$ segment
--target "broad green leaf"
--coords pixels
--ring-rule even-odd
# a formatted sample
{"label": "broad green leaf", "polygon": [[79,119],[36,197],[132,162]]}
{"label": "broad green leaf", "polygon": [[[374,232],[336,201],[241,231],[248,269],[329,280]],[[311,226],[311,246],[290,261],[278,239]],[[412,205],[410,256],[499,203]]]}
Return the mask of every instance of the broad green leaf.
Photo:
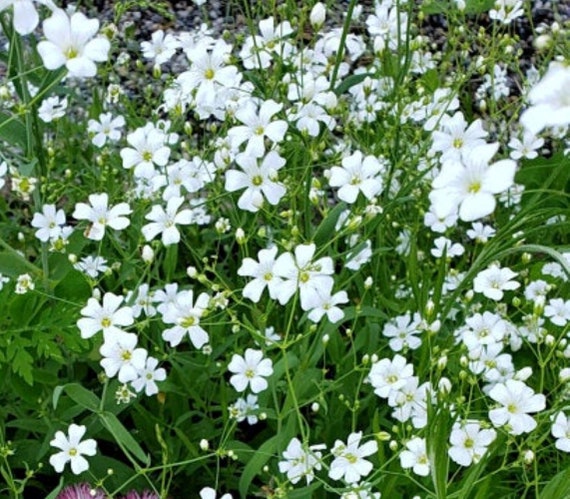
{"label": "broad green leaf", "polygon": [[78,383],[66,384],[68,385],[57,386],[54,390],[52,398],[54,409],[56,409],[60,397],[63,391],[75,402],[82,407],[91,411],[94,412],[98,411],[100,402],[99,398],[93,393],[89,391]]}
{"label": "broad green leaf", "polygon": [[114,414],[105,411],[99,414],[100,419],[104,426],[111,434],[117,443],[129,458],[130,458],[131,453],[142,463],[148,466],[150,463],[150,457],[143,450],[135,439]]}
{"label": "broad green leaf", "polygon": [[0,140],[3,140],[14,146],[22,148],[26,147],[26,130],[24,125],[21,121],[14,117],[0,111]]}
{"label": "broad green leaf", "polygon": [[251,497],[252,495],[249,489],[251,483],[255,477],[262,469],[269,459],[271,459],[275,455],[280,438],[284,438],[281,434],[277,434],[265,441],[253,455],[253,456],[245,467],[239,482],[239,490],[241,498]]}
{"label": "broad green leaf", "polygon": [[5,252],[0,252],[0,273],[10,277],[15,278],[24,273],[35,273],[36,275],[40,273],[39,269],[29,262],[23,257],[15,252],[3,251]]}
{"label": "broad green leaf", "polygon": [[541,492],[539,498],[542,499],[570,499],[570,467],[560,472],[551,479]]}
{"label": "broad green leaf", "polygon": [[364,81],[366,77],[376,77],[375,73],[361,73],[359,74],[354,74],[347,77],[334,89],[334,92],[338,97],[346,92],[352,87]]}
{"label": "broad green leaf", "polygon": [[335,233],[335,226],[341,213],[346,209],[346,203],[341,202],[331,210],[316,230],[313,237],[314,242],[318,248],[324,245],[324,244],[332,239]]}

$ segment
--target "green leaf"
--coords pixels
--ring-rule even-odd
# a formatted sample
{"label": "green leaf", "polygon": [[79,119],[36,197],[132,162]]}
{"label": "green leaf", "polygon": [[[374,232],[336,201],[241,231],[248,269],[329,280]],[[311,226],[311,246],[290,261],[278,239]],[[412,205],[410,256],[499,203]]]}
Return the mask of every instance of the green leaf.
{"label": "green leaf", "polygon": [[98,412],[100,401],[96,395],[77,383],[67,384],[68,385],[57,386],[54,390],[52,398],[52,402],[55,409],[63,391],[65,391],[70,398],[80,406],[93,412]]}
{"label": "green leaf", "polygon": [[540,494],[540,499],[550,499],[554,498],[561,499],[570,499],[570,468],[567,468],[553,477],[544,488]]}
{"label": "green leaf", "polygon": [[331,210],[316,230],[312,238],[318,249],[327,242],[331,240],[335,232],[335,226],[340,215],[346,208],[346,203],[341,202]]}
{"label": "green leaf", "polygon": [[[453,9],[459,11],[455,2],[451,0],[426,0],[422,5],[422,11],[426,14],[444,14]],[[466,0],[466,5],[464,11],[465,14],[470,14],[474,15],[483,13],[489,11],[493,6],[496,0]]]}
{"label": "green leaf", "polygon": [[11,361],[12,369],[14,372],[22,377],[27,384],[32,385],[33,383],[33,372],[34,358],[23,348],[19,348]]}
{"label": "green leaf", "polygon": [[114,414],[105,411],[99,414],[101,421],[105,427],[112,435],[117,443],[129,458],[132,460],[131,453],[142,463],[147,466],[150,464],[150,457],[143,450],[135,439]]}
{"label": "green leaf", "polygon": [[433,404],[428,404],[427,448],[427,452],[430,463],[431,475],[437,499],[445,499],[447,496],[447,482],[449,463],[447,444],[452,424],[452,419],[447,408],[438,409]]}
{"label": "green leaf", "polygon": [[0,140],[3,140],[14,146],[22,148],[26,147],[26,130],[24,124],[19,120],[14,117],[0,111]]}
{"label": "green leaf", "polygon": [[47,496],[46,495],[46,499],[56,499],[63,488],[65,482],[64,481],[64,477],[62,476],[56,488]]}
{"label": "green leaf", "polygon": [[245,467],[239,482],[239,490],[241,498],[251,497],[251,494],[248,494],[249,487],[254,478],[261,470],[266,463],[270,459],[275,455],[280,438],[283,438],[281,434],[277,434],[265,441],[253,455],[253,456]]}
{"label": "green leaf", "polygon": [[348,91],[352,87],[364,81],[366,77],[376,77],[375,73],[361,73],[359,74],[355,74],[351,75],[346,78],[334,89],[334,93],[339,96]]}
{"label": "green leaf", "polygon": [[[39,269],[29,262],[14,250],[0,252],[0,273],[10,277],[16,278],[23,273],[28,273],[32,272],[33,274],[38,275],[41,273]],[[5,247],[9,247],[7,244]]]}

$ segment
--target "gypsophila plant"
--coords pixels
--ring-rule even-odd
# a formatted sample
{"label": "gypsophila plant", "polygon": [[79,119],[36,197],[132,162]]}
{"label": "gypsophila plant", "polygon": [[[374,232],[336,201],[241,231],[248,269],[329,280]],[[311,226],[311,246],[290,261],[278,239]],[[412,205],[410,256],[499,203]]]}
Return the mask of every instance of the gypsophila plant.
{"label": "gypsophila plant", "polygon": [[213,498],[562,498],[570,495],[570,249],[569,242],[570,118],[570,11],[561,1],[539,9],[529,0],[376,0],[372,2],[225,2],[222,14],[217,2],[195,0],[186,6],[146,1],[61,4],[56,0],[0,0],[0,144],[0,469],[1,497],[165,499]]}

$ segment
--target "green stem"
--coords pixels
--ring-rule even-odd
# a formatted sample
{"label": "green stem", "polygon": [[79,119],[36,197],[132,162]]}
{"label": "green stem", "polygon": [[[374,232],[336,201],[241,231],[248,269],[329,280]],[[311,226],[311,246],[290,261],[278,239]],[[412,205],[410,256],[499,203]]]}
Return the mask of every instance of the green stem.
{"label": "green stem", "polygon": [[331,77],[330,90],[333,90],[338,76],[338,72],[343,59],[346,39],[349,31],[350,25],[352,18],[353,12],[357,2],[356,0],[351,0],[347,10],[346,17],[344,23],[339,46],[332,75]]}

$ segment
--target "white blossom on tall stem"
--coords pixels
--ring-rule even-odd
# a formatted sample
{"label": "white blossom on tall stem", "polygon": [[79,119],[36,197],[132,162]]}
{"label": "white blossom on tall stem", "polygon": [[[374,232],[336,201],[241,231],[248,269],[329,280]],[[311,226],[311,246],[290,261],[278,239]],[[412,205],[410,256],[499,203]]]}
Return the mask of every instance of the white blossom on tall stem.
{"label": "white blossom on tall stem", "polygon": [[166,210],[160,205],[153,205],[151,211],[144,217],[151,222],[143,226],[141,230],[146,241],[150,241],[155,238],[158,234],[162,234],[162,241],[165,246],[176,244],[180,241],[180,233],[176,225],[189,225],[192,221],[192,213],[189,209],[185,209],[178,211],[184,200],[182,197],[172,197],[167,202]]}
{"label": "white blossom on tall stem", "polygon": [[550,64],[546,73],[540,81],[532,88],[529,94],[529,98],[531,105],[521,116],[520,121],[524,128],[536,135],[546,127],[562,127],[570,124],[570,67],[562,62],[553,60]]}
{"label": "white blossom on tall stem", "polygon": [[468,421],[464,423],[455,422],[450,437],[450,441],[449,456],[453,461],[462,466],[469,466],[473,463],[476,464],[483,456],[486,452],[488,447],[496,438],[496,431],[493,429],[482,429],[481,424],[477,421]]}
{"label": "white blossom on tall stem", "polygon": [[235,116],[243,125],[235,126],[228,131],[228,135],[236,148],[247,140],[245,154],[261,158],[265,153],[265,138],[269,139],[274,143],[280,143],[283,139],[289,125],[283,120],[278,120],[272,121],[272,117],[283,108],[283,105],[270,99],[261,104],[258,111],[254,103],[248,102],[241,108],[236,111]]}
{"label": "white blossom on tall stem", "polygon": [[499,144],[495,143],[474,148],[463,153],[460,160],[447,161],[443,165],[439,174],[433,181],[433,189],[429,196],[434,212],[440,217],[444,217],[458,210],[459,218],[464,221],[473,221],[491,214],[495,210],[496,202],[494,195],[504,192],[513,185],[516,168],[516,164],[513,160],[507,159],[491,164],[488,163],[498,150]]}
{"label": "white blossom on tall stem", "polygon": [[144,370],[146,366],[147,352],[144,348],[136,348],[138,341],[137,335],[133,333],[122,333],[113,338],[106,338],[99,351],[103,358],[100,362],[105,371],[106,376],[111,378],[117,375],[118,379],[121,383],[126,383],[137,379],[140,371]]}
{"label": "white blossom on tall stem", "polygon": [[383,183],[380,174],[385,170],[385,166],[377,157],[370,155],[364,157],[361,151],[355,151],[352,155],[345,157],[342,161],[342,167],[334,166],[330,169],[329,184],[333,187],[339,187],[338,193],[338,197],[342,200],[348,203],[355,203],[359,192],[362,192],[367,199],[370,200],[381,192],[383,187]]}
{"label": "white blossom on tall stem", "polygon": [[510,379],[505,382],[495,385],[489,393],[490,397],[502,406],[489,410],[489,418],[496,427],[500,426],[509,425],[509,433],[513,435],[519,435],[533,431],[536,428],[537,424],[533,417],[527,414],[542,411],[546,406],[546,397],[542,394],[537,394],[529,387],[521,381]]}
{"label": "white blossom on tall stem", "polygon": [[81,311],[82,318],[77,321],[77,325],[80,330],[82,339],[87,339],[102,330],[106,338],[112,338],[125,332],[123,327],[129,326],[134,323],[132,308],[127,306],[121,307],[124,297],[118,296],[111,292],[107,292],[103,297],[102,304],[94,297],[88,299],[87,304]]}
{"label": "white blossom on tall stem", "polygon": [[[13,8],[13,27],[16,32],[21,35],[26,35],[31,33],[35,30],[39,23],[39,15],[32,0],[0,0],[0,11],[4,10],[12,6]],[[37,3],[48,6],[52,10],[56,8],[51,0],[36,0]]]}
{"label": "white blossom on tall stem", "polygon": [[61,451],[51,456],[49,461],[57,473],[62,473],[66,463],[70,463],[71,469],[74,474],[78,475],[89,469],[89,465],[83,455],[90,456],[95,456],[97,444],[94,439],[81,440],[85,434],[87,426],[71,424],[68,429],[68,437],[61,431],[57,431],[53,440],[51,440],[50,445],[61,450]]}
{"label": "white blossom on tall stem", "polygon": [[82,78],[95,76],[97,71],[95,62],[103,62],[107,60],[110,47],[110,41],[103,36],[95,37],[99,29],[99,21],[95,19],[88,19],[84,14],[77,12],[69,16],[64,10],[56,9],[51,16],[43,22],[43,29],[47,40],[41,41],[37,46],[38,52],[42,58],[45,67],[50,70],[55,70],[65,65],[71,76]]}
{"label": "white blossom on tall stem", "polygon": [[37,229],[35,235],[40,241],[45,242],[52,240],[57,239],[61,233],[63,224],[65,225],[66,220],[64,211],[62,209],[56,210],[55,205],[46,205],[48,204],[42,206],[42,212],[35,213],[31,223],[31,226]]}
{"label": "white blossom on tall stem", "polygon": [[412,468],[414,473],[420,476],[428,476],[430,472],[430,462],[427,454],[426,445],[426,441],[424,438],[414,437],[405,444],[406,449],[400,453],[400,463],[403,469],[407,469]]}
{"label": "white blossom on tall stem", "polygon": [[349,435],[346,445],[338,439],[331,451],[335,458],[331,464],[329,471],[329,477],[334,480],[344,479],[346,483],[356,483],[364,476],[368,475],[372,471],[373,467],[372,463],[364,458],[376,453],[378,449],[376,441],[372,440],[360,445],[362,437],[362,432],[356,432]]}
{"label": "white blossom on tall stem", "polygon": [[83,203],[76,203],[74,212],[72,216],[78,220],[87,220],[92,223],[85,232],[85,236],[89,239],[99,241],[103,239],[107,225],[116,230],[121,230],[129,226],[130,222],[126,216],[132,213],[129,205],[125,202],[120,203],[112,207],[108,207],[108,194],[102,193],[89,195],[89,199],[90,205]]}
{"label": "white blossom on tall stem", "polygon": [[249,299],[255,303],[259,302],[263,291],[267,286],[271,299],[277,299],[279,292],[282,279],[274,274],[274,266],[278,250],[276,246],[267,249],[263,249],[258,252],[258,262],[249,257],[244,258],[237,274],[241,276],[253,277],[254,279],[246,284],[242,292],[243,296]]}
{"label": "white blossom on tall stem", "polygon": [[233,169],[226,171],[225,189],[231,193],[245,188],[238,201],[238,207],[246,211],[257,212],[263,205],[265,199],[272,205],[277,205],[286,192],[285,186],[278,181],[278,172],[285,164],[285,160],[276,151],[271,151],[261,160],[247,153],[237,154],[236,161],[243,171]]}
{"label": "white blossom on tall stem", "polygon": [[265,378],[273,374],[273,364],[270,358],[263,358],[263,351],[248,348],[243,356],[234,353],[227,369],[234,374],[230,377],[230,382],[238,392],[244,392],[249,385],[254,394],[267,390],[268,383]]}
{"label": "white blossom on tall stem", "polygon": [[286,304],[295,293],[299,289],[302,310],[309,311],[312,303],[312,295],[316,294],[318,289],[332,289],[334,284],[332,276],[334,272],[333,260],[329,257],[324,257],[312,262],[316,249],[316,245],[312,243],[295,246],[294,254],[284,253],[277,258],[274,267],[275,274],[284,280],[281,284],[278,299],[281,305]]}

